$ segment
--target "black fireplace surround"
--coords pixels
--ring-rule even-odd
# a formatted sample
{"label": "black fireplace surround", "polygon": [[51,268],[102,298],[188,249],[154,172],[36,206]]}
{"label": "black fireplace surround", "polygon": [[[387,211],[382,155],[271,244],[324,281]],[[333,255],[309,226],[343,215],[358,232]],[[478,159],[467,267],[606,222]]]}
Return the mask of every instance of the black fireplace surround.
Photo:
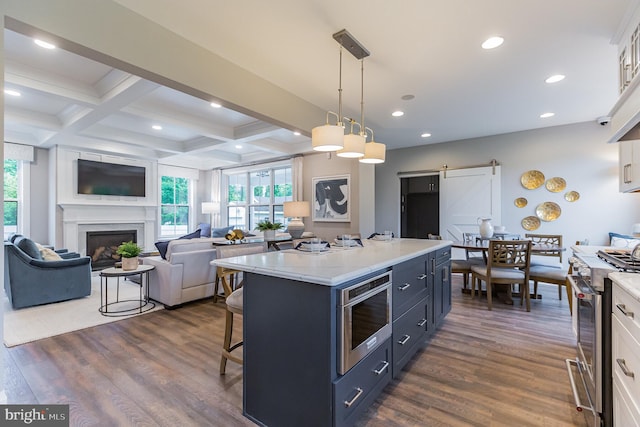
{"label": "black fireplace surround", "polygon": [[118,246],[124,242],[132,241],[137,243],[137,234],[136,230],[118,230],[114,231],[91,231],[86,233],[86,254],[91,257],[92,270],[100,270],[114,266],[116,262],[120,261],[121,256],[116,253]]}

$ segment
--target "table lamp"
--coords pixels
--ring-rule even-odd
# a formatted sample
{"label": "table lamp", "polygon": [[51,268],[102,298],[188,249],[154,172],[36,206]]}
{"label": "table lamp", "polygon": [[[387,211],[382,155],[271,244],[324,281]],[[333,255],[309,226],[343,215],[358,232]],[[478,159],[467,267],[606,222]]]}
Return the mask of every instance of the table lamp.
{"label": "table lamp", "polygon": [[220,213],[220,203],[218,202],[203,202],[202,205],[202,213],[205,214],[210,214],[211,216],[211,227],[213,230],[214,224],[214,215],[216,215]]}
{"label": "table lamp", "polygon": [[304,231],[304,224],[300,218],[310,216],[310,203],[307,201],[292,201],[290,202],[284,202],[283,207],[283,212],[285,217],[290,217],[291,219],[288,224],[288,231],[292,238],[301,238]]}

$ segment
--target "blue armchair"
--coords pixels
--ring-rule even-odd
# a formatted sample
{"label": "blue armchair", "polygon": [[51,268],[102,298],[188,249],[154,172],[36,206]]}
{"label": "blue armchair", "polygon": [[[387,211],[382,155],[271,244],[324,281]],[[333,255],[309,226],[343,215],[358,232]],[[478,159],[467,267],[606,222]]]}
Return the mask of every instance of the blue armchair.
{"label": "blue armchair", "polygon": [[71,258],[54,261],[44,261],[35,243],[26,237],[19,237],[12,242],[4,241],[5,257],[5,275],[4,279],[5,292],[14,309],[21,308],[84,297],[91,294],[91,259],[87,256],[83,257],[73,254]]}

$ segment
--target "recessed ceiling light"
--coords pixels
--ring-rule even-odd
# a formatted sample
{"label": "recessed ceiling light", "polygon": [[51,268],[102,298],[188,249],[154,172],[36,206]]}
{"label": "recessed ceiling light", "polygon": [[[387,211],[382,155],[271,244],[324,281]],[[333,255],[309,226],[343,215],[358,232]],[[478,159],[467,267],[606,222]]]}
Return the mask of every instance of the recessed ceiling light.
{"label": "recessed ceiling light", "polygon": [[394,111],[392,114],[392,116],[396,117],[400,117],[404,115],[404,113],[405,112],[397,110],[399,111]]}
{"label": "recessed ceiling light", "polygon": [[242,145],[238,144],[239,145],[235,145],[236,150],[237,149],[241,149],[242,147]]}
{"label": "recessed ceiling light", "polygon": [[152,125],[152,129],[157,130],[161,130],[163,129],[162,126],[158,125]]}
{"label": "recessed ceiling light", "polygon": [[20,97],[21,95],[22,94],[18,91],[10,89],[4,89],[4,93],[8,95],[16,97]]}
{"label": "recessed ceiling light", "polygon": [[484,41],[481,45],[483,49],[493,49],[503,44],[504,40],[502,37],[497,36],[493,36]]}
{"label": "recessed ceiling light", "polygon": [[564,79],[565,77],[565,76],[560,74],[556,74],[549,77],[544,81],[547,83],[555,83],[560,81]]}
{"label": "recessed ceiling light", "polygon": [[555,113],[549,112],[545,113],[544,113],[540,115],[540,118],[547,118],[551,117],[555,115]]}
{"label": "recessed ceiling light", "polygon": [[421,134],[421,137],[423,138],[427,138],[431,136],[431,134],[429,133],[425,133]]}
{"label": "recessed ceiling light", "polygon": [[300,136],[301,134],[300,132],[296,131],[295,131],[292,133],[296,136]]}
{"label": "recessed ceiling light", "polygon": [[211,107],[216,108],[221,108],[221,105],[217,103],[213,102],[210,103]]}
{"label": "recessed ceiling light", "polygon": [[406,94],[408,95],[404,95],[400,98],[403,100],[412,100],[416,97],[415,96],[411,94]]}
{"label": "recessed ceiling light", "polygon": [[55,49],[56,47],[55,45],[45,41],[37,39],[34,39],[34,43],[39,46],[46,49]]}

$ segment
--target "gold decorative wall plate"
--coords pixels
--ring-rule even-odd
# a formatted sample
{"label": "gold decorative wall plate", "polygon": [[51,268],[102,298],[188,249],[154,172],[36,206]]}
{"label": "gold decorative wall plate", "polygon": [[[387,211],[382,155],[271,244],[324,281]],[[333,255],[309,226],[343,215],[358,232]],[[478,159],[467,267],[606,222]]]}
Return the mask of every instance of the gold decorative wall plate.
{"label": "gold decorative wall plate", "polygon": [[553,177],[546,181],[546,187],[548,191],[553,192],[559,192],[563,191],[566,187],[566,182],[563,178],[559,177]]}
{"label": "gold decorative wall plate", "polygon": [[525,207],[528,203],[527,199],[522,197],[515,199],[514,203],[516,207],[521,208]]}
{"label": "gold decorative wall plate", "polygon": [[541,223],[540,224],[540,219],[534,216],[529,216],[524,218],[521,222],[522,227],[526,230],[531,231],[538,229]]}
{"label": "gold decorative wall plate", "polygon": [[545,177],[543,173],[537,170],[531,170],[524,173],[521,177],[521,183],[524,188],[529,189],[535,189],[543,185],[545,181]]}
{"label": "gold decorative wall plate", "polygon": [[536,208],[536,213],[537,217],[544,221],[554,221],[560,216],[561,212],[561,208],[557,203],[553,202],[545,202],[540,204]]}
{"label": "gold decorative wall plate", "polygon": [[568,191],[564,196],[565,200],[569,202],[573,202],[577,201],[580,197],[580,195],[578,192],[574,191]]}

